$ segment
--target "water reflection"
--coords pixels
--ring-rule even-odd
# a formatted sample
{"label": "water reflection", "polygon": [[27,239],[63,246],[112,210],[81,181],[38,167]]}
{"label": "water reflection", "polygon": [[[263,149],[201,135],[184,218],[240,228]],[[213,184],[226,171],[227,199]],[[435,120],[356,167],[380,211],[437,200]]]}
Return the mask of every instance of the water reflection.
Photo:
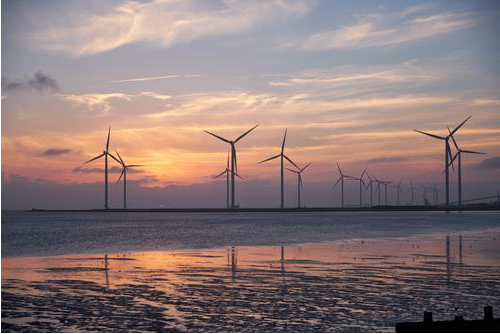
{"label": "water reflection", "polygon": [[[421,312],[430,308],[443,317],[454,318],[453,309],[467,310],[467,318],[479,318],[485,303],[500,308],[500,299],[496,294],[500,280],[500,262],[497,256],[499,245],[494,239],[500,232],[470,236],[452,235],[418,237],[382,240],[357,240],[285,246],[273,247],[231,247],[224,249],[133,253],[127,256],[88,256],[3,259],[2,264],[2,323],[15,320],[23,326],[15,330],[50,331],[76,330],[81,331],[245,331],[356,331],[392,330],[395,321],[420,319]],[[466,255],[468,265],[453,273],[453,241],[458,239],[459,264]],[[45,316],[35,324],[23,323],[23,314],[36,314]],[[442,262],[444,241],[446,262]],[[447,284],[442,284],[445,269]],[[62,316],[68,322],[58,322]]]}

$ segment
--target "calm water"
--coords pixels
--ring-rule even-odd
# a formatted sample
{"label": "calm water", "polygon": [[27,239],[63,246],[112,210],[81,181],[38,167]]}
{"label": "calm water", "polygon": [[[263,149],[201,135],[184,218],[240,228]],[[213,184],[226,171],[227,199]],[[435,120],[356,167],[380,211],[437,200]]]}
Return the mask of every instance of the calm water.
{"label": "calm water", "polygon": [[39,213],[2,211],[2,257],[33,256],[136,251],[142,250],[202,248],[249,245],[277,245],[310,242],[317,242],[358,238],[380,238],[495,228],[500,226],[500,212],[445,213],[269,213],[201,214],[169,213]]}
{"label": "calm water", "polygon": [[2,212],[2,332],[134,331],[247,332],[356,332],[393,331],[396,321],[420,321],[424,311],[432,311],[436,320],[451,319],[458,314],[470,319],[481,318],[484,305],[492,305],[496,313],[500,308],[500,215],[496,213],[381,213],[257,214],[128,214],[112,213],[65,214]]}
{"label": "calm water", "polygon": [[468,319],[482,318],[482,306],[489,304],[497,311],[500,307],[500,285],[499,232],[486,231],[457,234],[384,239],[352,240],[278,247],[268,246],[247,246],[203,250],[132,252],[124,254],[67,256],[10,258],[2,260],[2,332],[41,331],[45,332],[74,331],[112,332],[116,331],[269,332],[394,331],[395,322],[421,320],[423,311],[431,310],[437,320],[450,319],[459,314]]}

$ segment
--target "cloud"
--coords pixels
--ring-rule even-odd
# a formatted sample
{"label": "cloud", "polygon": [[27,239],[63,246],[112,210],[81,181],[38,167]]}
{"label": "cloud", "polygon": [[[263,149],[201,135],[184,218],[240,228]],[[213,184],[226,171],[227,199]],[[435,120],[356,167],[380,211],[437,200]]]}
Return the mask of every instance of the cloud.
{"label": "cloud", "polygon": [[475,22],[470,13],[448,12],[443,12],[428,16],[419,14],[425,8],[421,6],[414,6],[398,12],[376,13],[365,15],[359,18],[357,23],[332,30],[314,34],[310,36],[298,46],[303,49],[319,50],[326,49],[351,49],[373,47],[378,47],[403,43],[431,37],[467,28],[473,26]]}
{"label": "cloud", "polygon": [[496,157],[494,157],[486,159],[485,159],[477,165],[478,168],[489,169],[496,169],[500,168],[500,156]]}
{"label": "cloud", "polygon": [[185,78],[201,78],[205,77],[203,75],[195,74],[190,74],[186,75],[167,75],[150,77],[146,77],[127,79],[112,81],[109,82],[111,83],[119,83],[138,82],[143,81],[162,80],[166,79]]}
{"label": "cloud", "polygon": [[47,29],[42,28],[33,34],[35,41],[44,47],[52,51],[65,53],[75,56],[94,54],[111,50],[130,43],[143,42],[167,48],[174,44],[191,41],[202,37],[234,34],[246,31],[261,23],[273,23],[278,20],[293,16],[300,16],[307,13],[312,3],[294,0],[290,1],[271,0],[257,1],[223,1],[211,2],[191,0],[176,0],[170,1],[155,0],[147,2],[139,2],[133,1],[121,3],[106,11],[101,7],[98,12],[86,12],[80,16],[73,19],[71,24],[52,26]]}
{"label": "cloud", "polygon": [[[83,173],[87,174],[98,173],[104,173],[104,169],[102,168],[90,168],[80,167],[76,167],[72,169],[72,172],[77,173]],[[119,174],[121,174],[122,170],[122,168],[120,167],[114,166],[110,168],[108,168],[108,173]],[[144,173],[144,170],[137,169],[133,168],[129,168],[128,170],[127,168],[127,174]]]}
{"label": "cloud", "polygon": [[13,81],[10,80],[2,76],[2,81],[1,85],[4,92],[20,91],[27,91],[34,90],[38,92],[49,91],[55,91],[59,90],[59,85],[56,80],[40,71],[38,71],[31,77],[27,77]]}
{"label": "cloud", "polygon": [[46,150],[39,155],[47,157],[63,155],[71,153],[73,151],[70,149],[63,149],[51,148]]}
{"label": "cloud", "polygon": [[378,157],[380,158],[375,158],[367,160],[366,159],[366,163],[370,163],[374,164],[379,163],[393,163],[398,162],[405,161],[408,159],[405,157]]}
{"label": "cloud", "polygon": [[109,112],[112,108],[112,102],[119,100],[130,102],[133,99],[139,97],[147,97],[163,101],[170,100],[172,96],[149,91],[145,91],[137,94],[127,94],[118,92],[110,93],[92,93],[76,95],[78,94],[56,94],[61,99],[70,102],[76,105],[82,105],[91,111],[101,111],[105,113]]}

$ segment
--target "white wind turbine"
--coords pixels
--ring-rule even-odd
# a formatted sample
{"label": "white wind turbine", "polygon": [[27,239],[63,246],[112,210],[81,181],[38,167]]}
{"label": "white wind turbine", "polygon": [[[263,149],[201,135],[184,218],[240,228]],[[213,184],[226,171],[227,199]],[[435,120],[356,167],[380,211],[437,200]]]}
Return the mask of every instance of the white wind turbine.
{"label": "white wind turbine", "polygon": [[121,163],[119,160],[110,153],[109,154],[110,133],[110,126],[109,126],[107,139],[105,149],[102,154],[85,162],[84,164],[86,164],[92,161],[99,159],[104,156],[105,160],[105,167],[104,171],[105,177],[105,199],[104,208],[107,209],[109,208],[108,203],[108,156],[111,156],[116,162]]}
{"label": "white wind turbine", "polygon": [[234,140],[229,140],[210,132],[205,130],[205,132],[213,136],[226,143],[230,144],[231,148],[231,208],[235,208],[235,188],[234,177],[237,173],[238,168],[237,165],[236,149],[235,144],[249,133],[256,128],[260,124],[257,124],[252,128],[241,135]]}
{"label": "white wind turbine", "polygon": [[127,172],[128,168],[141,167],[145,165],[136,165],[138,164],[132,165],[127,165],[124,161],[120,155],[118,151],[115,150],[118,156],[120,161],[119,162],[122,167],[122,171],[119,178],[117,182],[117,184],[119,183],[122,177],[123,177],[124,191],[124,199],[123,197],[124,203],[124,209],[128,208],[127,207],[127,189],[126,184],[127,186],[127,181],[126,176],[127,178]]}
{"label": "white wind turbine", "polygon": [[277,155],[264,160],[259,162],[259,164],[278,158],[280,158],[281,166],[280,164],[281,186],[281,198],[280,207],[284,209],[284,159],[285,159],[298,169],[300,170],[300,168],[288,157],[284,154],[285,143],[286,141],[287,129],[285,129],[285,131],[280,154]]}
{"label": "white wind turbine", "polygon": [[[225,174],[226,174],[226,187],[227,207],[229,210],[230,206],[230,197],[229,176],[231,172],[231,170],[229,167],[229,150],[228,152],[227,165],[225,170],[221,173],[213,177],[213,179],[219,178],[221,176]],[[241,179],[243,179],[240,175],[236,174],[235,175]]]}
{"label": "white wind turbine", "polygon": [[308,167],[313,163],[310,163],[301,169],[297,170],[295,170],[287,168],[286,169],[293,173],[297,174],[298,192],[298,208],[302,207],[301,206],[301,187],[303,190],[303,185],[301,173]]}

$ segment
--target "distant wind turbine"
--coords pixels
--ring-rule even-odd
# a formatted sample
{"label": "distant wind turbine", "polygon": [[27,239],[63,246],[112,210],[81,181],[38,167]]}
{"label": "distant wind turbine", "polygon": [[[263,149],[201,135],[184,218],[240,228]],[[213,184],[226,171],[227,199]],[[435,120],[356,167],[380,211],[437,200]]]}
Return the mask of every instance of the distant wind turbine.
{"label": "distant wind turbine", "polygon": [[[229,210],[230,206],[230,199],[229,176],[231,172],[231,171],[229,167],[229,150],[228,152],[227,165],[225,170],[221,173],[220,174],[213,177],[213,179],[219,178],[221,176],[225,174],[226,174],[226,187],[227,207]],[[234,174],[238,177],[242,179],[243,179],[240,175],[236,174]]]}
{"label": "distant wind turbine", "polygon": [[368,178],[369,182],[366,184],[365,185],[365,189],[371,188],[370,189],[370,206],[373,207],[373,183],[376,182],[375,180],[371,178],[369,173],[367,171],[366,174]]}
{"label": "distant wind turbine", "polygon": [[340,181],[341,185],[341,205],[343,209],[344,207],[344,178],[346,178],[349,180],[354,180],[357,178],[343,174],[343,173],[338,163],[336,163],[340,176],[336,183],[334,184],[333,188],[335,188],[339,183]]}
{"label": "distant wind turbine", "polygon": [[399,207],[400,203],[400,194],[404,193],[403,192],[403,188],[402,190],[401,184],[403,180],[403,177],[398,184],[390,187],[396,189],[397,195],[397,204]]}
{"label": "distant wind turbine", "polygon": [[237,160],[235,144],[249,133],[256,128],[260,124],[257,124],[252,128],[241,135],[234,140],[229,140],[210,132],[205,130],[205,132],[231,145],[231,208],[235,208],[235,188],[234,177],[237,173],[238,168],[237,165]]}
{"label": "distant wind turbine", "polygon": [[452,135],[469,120],[472,116],[469,116],[452,131],[450,131],[448,136],[444,137],[417,130],[413,130],[420,133],[437,139],[442,140],[445,142],[445,174],[446,194],[446,206],[448,207],[450,203],[449,200],[449,162],[451,158],[451,150],[449,144],[449,140]]}
{"label": "distant wind turbine", "polygon": [[138,167],[142,167],[144,165],[136,165],[138,164],[133,165],[129,165],[125,164],[124,160],[123,160],[118,151],[116,151],[120,161],[119,162],[122,167],[122,172],[117,182],[117,184],[119,183],[122,177],[123,177],[124,191],[124,209],[128,208],[127,207],[127,200],[126,193],[127,195],[126,188],[127,190],[126,186],[127,178],[126,180],[127,173],[127,169],[130,168]]}
{"label": "distant wind turbine", "polygon": [[289,170],[289,171],[297,174],[298,190],[298,208],[302,207],[301,206],[301,187],[303,190],[303,185],[301,173],[308,167],[313,163],[310,163],[301,169],[297,170],[295,170],[287,168],[285,169]]}
{"label": "distant wind turbine", "polygon": [[462,150],[458,145],[449,128],[448,129],[454,145],[457,151],[453,158],[452,158],[450,163],[454,163],[453,162],[458,156],[458,190],[459,206],[462,206],[462,174],[461,161],[461,157],[462,153],[469,154],[486,154],[482,152],[481,152],[466,150]]}
{"label": "distant wind turbine", "polygon": [[102,154],[85,162],[84,164],[86,164],[90,162],[98,159],[104,156],[105,160],[105,203],[104,205],[105,209],[109,209],[108,202],[108,155],[110,156],[116,161],[121,164],[122,163],[107,150],[109,150],[110,136],[110,126],[109,126],[107,139],[105,149]]}
{"label": "distant wind turbine", "polygon": [[417,190],[418,190],[418,188],[413,186],[412,180],[410,180],[410,188],[406,191],[408,192],[406,193],[411,192],[411,201],[413,207],[414,204],[414,191]]}
{"label": "distant wind turbine", "polygon": [[285,159],[298,169],[300,170],[300,168],[288,157],[284,154],[285,143],[286,141],[287,129],[285,129],[285,131],[280,154],[277,155],[264,160],[259,162],[259,164],[278,158],[280,158],[281,164],[280,170],[281,174],[281,200],[280,207],[284,209],[284,159]]}

